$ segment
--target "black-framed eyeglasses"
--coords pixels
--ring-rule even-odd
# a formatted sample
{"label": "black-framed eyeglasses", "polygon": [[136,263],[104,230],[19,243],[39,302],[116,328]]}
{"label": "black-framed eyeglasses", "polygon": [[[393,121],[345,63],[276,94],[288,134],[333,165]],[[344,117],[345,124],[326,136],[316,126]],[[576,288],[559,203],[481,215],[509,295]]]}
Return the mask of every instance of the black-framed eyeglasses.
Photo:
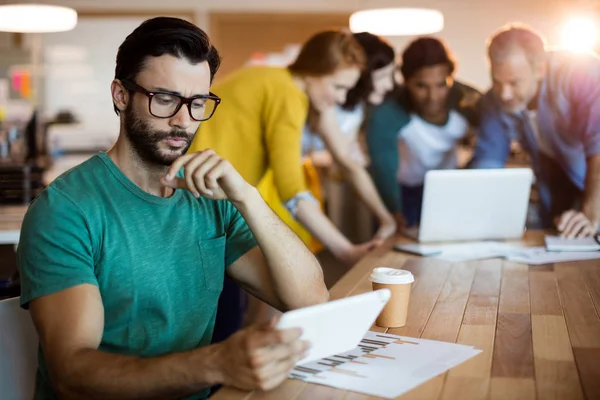
{"label": "black-framed eyeglasses", "polygon": [[171,92],[161,91],[149,91],[131,80],[123,79],[121,81],[124,87],[129,91],[141,93],[147,96],[149,100],[149,110],[150,114],[158,118],[170,118],[177,114],[183,105],[187,105],[190,117],[196,121],[205,121],[211,118],[221,101],[221,99],[210,91],[208,95],[198,95],[190,97],[184,97]]}

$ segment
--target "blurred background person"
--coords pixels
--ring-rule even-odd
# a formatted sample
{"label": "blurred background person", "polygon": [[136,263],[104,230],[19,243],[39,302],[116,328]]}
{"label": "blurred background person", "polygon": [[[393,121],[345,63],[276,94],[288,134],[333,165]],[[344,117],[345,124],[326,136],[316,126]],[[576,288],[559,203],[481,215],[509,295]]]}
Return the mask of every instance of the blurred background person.
{"label": "blurred background person", "polygon": [[373,178],[386,205],[399,221],[405,220],[408,226],[418,225],[421,217],[421,207],[425,174],[430,170],[459,168],[458,146],[470,137],[477,122],[476,104],[481,94],[475,89],[454,80],[456,65],[454,56],[441,40],[431,37],[420,37],[408,44],[401,56],[400,71],[404,81],[380,106],[374,108],[369,116],[366,135]]}
{"label": "blurred background person", "polygon": [[585,52],[551,51],[546,49],[545,38],[526,25],[510,25],[497,31],[488,42],[488,54],[493,85],[482,101],[482,121],[473,163],[476,168],[503,168],[510,152],[511,140],[517,140],[528,154],[537,179],[536,184],[540,199],[540,226],[531,228],[557,228],[563,236],[571,237],[592,235],[597,233],[600,221],[600,58],[595,54]]}

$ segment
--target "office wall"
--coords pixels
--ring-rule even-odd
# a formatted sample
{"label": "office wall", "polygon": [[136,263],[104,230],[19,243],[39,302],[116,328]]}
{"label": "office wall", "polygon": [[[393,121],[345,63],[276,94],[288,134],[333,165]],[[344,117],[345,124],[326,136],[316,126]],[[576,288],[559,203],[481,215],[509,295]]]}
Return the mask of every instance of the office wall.
{"label": "office wall", "polygon": [[[111,145],[118,135],[120,121],[114,112],[110,89],[110,85],[114,77],[115,60],[118,47],[127,35],[145,20],[147,16],[133,16],[110,18],[103,16],[81,18],[75,30],[44,35],[43,42],[44,77],[43,82],[43,104],[46,115],[51,117],[62,111],[68,111],[74,114],[80,123],[68,137],[69,147],[73,149],[85,148],[104,149]],[[190,18],[184,15],[175,15],[182,18]]]}
{"label": "office wall", "polygon": [[[569,13],[591,2],[575,0],[507,0],[494,2],[485,0],[293,0],[172,0],[168,3],[163,0],[105,0],[92,2],[87,0],[51,0],[46,2],[63,4],[86,10],[95,9],[103,9],[111,11],[141,9],[163,10],[168,6],[168,10],[194,10],[196,17],[196,23],[210,31],[208,14],[212,11],[233,11],[237,12],[254,11],[348,12],[366,8],[402,6],[433,7],[442,11],[445,15],[446,25],[444,31],[438,34],[445,39],[457,55],[460,63],[458,77],[484,88],[488,87],[489,79],[484,55],[486,38],[497,28],[506,23],[518,20],[529,24],[546,35],[551,44],[557,43],[561,23]],[[397,48],[401,49],[410,38],[389,38]]]}

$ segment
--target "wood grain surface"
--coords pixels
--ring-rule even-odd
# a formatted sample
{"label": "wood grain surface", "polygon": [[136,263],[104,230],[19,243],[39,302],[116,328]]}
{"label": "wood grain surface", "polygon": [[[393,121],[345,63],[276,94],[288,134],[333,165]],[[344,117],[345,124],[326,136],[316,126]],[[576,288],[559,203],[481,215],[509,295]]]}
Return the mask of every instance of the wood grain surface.
{"label": "wood grain surface", "polygon": [[[600,399],[600,260],[593,260],[536,266],[523,265],[496,259],[451,264],[444,261],[413,256],[393,251],[391,246],[406,239],[397,239],[371,253],[346,274],[330,291],[332,300],[372,290],[368,278],[372,269],[378,266],[408,269],[416,276],[412,289],[407,326],[387,331],[398,335],[466,344],[482,350],[479,355],[426,382],[398,398],[403,400],[428,399],[500,400],[537,399]],[[214,400],[252,400],[263,399],[298,400],[302,399],[373,400],[378,398],[290,379],[270,393],[240,391],[224,388],[214,396]],[[543,244],[543,232],[528,232],[521,242],[530,246]],[[375,326],[373,330],[386,331]]]}

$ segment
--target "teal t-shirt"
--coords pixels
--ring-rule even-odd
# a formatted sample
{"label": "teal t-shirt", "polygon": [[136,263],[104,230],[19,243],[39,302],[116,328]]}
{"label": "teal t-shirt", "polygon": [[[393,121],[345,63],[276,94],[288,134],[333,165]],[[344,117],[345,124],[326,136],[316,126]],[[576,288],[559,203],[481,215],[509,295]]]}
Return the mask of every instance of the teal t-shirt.
{"label": "teal t-shirt", "polygon": [[[211,342],[219,296],[222,290],[225,269],[257,244],[243,218],[230,202],[196,198],[187,190],[176,190],[170,198],[158,197],[143,191],[123,174],[106,153],[100,153],[57,178],[29,207],[23,223],[18,251],[18,261],[22,282],[21,306],[26,308],[31,300],[81,284],[93,284],[99,288],[105,312],[105,324],[100,349],[107,352],[144,357],[152,357],[199,348]],[[35,399],[55,399],[42,351],[40,350]],[[189,399],[204,398],[208,393],[202,392]]]}

